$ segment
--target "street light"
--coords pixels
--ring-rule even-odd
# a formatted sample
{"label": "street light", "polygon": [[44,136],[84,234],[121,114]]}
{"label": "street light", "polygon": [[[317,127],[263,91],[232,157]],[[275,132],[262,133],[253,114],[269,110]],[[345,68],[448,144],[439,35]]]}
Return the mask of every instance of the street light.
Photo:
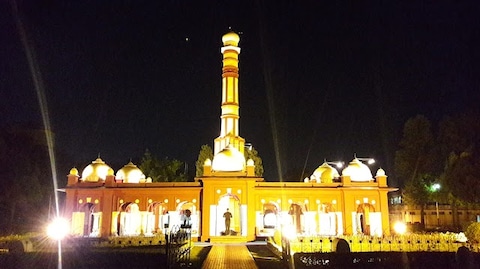
{"label": "street light", "polygon": [[371,158],[362,158],[356,157],[358,160],[368,162],[366,163],[370,165],[375,163],[375,159]]}
{"label": "street light", "polygon": [[61,240],[69,233],[69,225],[68,220],[58,217],[60,218],[55,218],[47,227],[47,235],[52,239],[60,241]]}
{"label": "street light", "polygon": [[340,161],[327,161],[325,158],[324,163],[330,164],[328,165],[333,165],[340,169],[341,168],[344,166],[344,162]]}
{"label": "street light", "polygon": [[[439,212],[438,199],[435,199],[436,211],[437,223],[437,227],[441,226],[440,225],[439,216]],[[440,190],[441,189],[441,185],[438,183],[436,183],[431,186],[431,190],[432,192],[436,192]]]}
{"label": "street light", "polygon": [[361,161],[368,162],[366,163],[370,165],[375,163],[375,159],[373,158],[358,157],[357,158],[356,153],[354,153],[354,158],[359,160]]}
{"label": "street light", "polygon": [[46,230],[47,236],[51,238],[52,239],[57,241],[58,251],[58,262],[57,267],[58,269],[62,269],[62,253],[61,242],[69,233],[69,223],[67,219],[59,217],[57,217],[47,226]]}

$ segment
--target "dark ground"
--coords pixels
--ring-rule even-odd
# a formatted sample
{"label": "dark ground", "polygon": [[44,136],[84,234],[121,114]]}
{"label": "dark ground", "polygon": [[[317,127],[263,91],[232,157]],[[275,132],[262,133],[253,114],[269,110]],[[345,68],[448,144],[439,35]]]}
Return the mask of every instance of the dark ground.
{"label": "dark ground", "polygon": [[[480,268],[480,254],[466,252],[464,256],[457,253],[423,252],[397,253],[318,253],[308,254],[296,253],[296,269],[307,268],[430,268],[454,268],[467,269]],[[63,256],[63,269],[112,269],[130,269],[167,268],[166,257],[158,248],[144,247],[140,250],[136,248],[107,248],[95,251],[86,249],[65,252]],[[53,252],[30,252],[28,253],[0,253],[0,269],[57,269],[57,254]],[[288,264],[278,257],[277,253],[264,244],[248,244],[247,246],[259,269],[288,269]],[[208,245],[195,245],[192,249],[188,260],[183,261],[178,264],[179,268],[187,268],[200,269],[212,246]],[[318,261],[329,261],[324,265],[307,265],[306,261],[312,263],[318,263]],[[302,255],[303,262],[299,262]]]}

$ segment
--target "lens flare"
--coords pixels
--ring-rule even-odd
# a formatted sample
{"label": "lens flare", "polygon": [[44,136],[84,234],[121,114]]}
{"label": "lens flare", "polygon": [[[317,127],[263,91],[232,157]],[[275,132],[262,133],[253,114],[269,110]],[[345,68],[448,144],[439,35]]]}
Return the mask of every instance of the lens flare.
{"label": "lens flare", "polygon": [[47,235],[51,238],[57,240],[61,240],[66,236],[68,235],[69,231],[69,223],[66,219],[62,218],[55,218],[47,227]]}
{"label": "lens flare", "polygon": [[401,222],[396,222],[394,225],[394,230],[396,233],[401,235],[406,233],[407,231],[407,227],[405,223]]}

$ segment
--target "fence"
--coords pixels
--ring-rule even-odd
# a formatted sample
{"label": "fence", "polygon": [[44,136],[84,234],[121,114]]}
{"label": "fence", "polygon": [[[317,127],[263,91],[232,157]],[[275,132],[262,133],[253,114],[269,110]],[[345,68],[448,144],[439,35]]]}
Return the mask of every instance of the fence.
{"label": "fence", "polygon": [[[282,256],[290,268],[321,268],[325,267],[334,268],[362,268],[366,267],[385,268],[418,268],[474,268],[469,265],[480,264],[480,255],[478,245],[458,241],[458,235],[453,233],[434,233],[432,234],[414,234],[399,236],[373,237],[369,236],[351,236],[333,237],[301,236],[291,239],[282,236]],[[465,263],[465,266],[458,266]]]}
{"label": "fence", "polygon": [[464,246],[468,247],[471,251],[478,252],[478,247],[464,242],[458,242],[456,234],[450,233],[435,233],[433,234],[415,234],[399,236],[389,236],[381,237],[359,236],[325,237],[311,236],[299,237],[292,239],[283,239],[282,247],[289,248],[283,252],[301,252],[305,253],[328,252],[334,252],[336,248],[336,242],[340,239],[344,239],[349,245],[351,252],[358,252],[420,252],[424,251],[433,252],[456,252],[459,247]]}
{"label": "fence", "polygon": [[169,233],[165,235],[166,243],[165,247],[167,259],[167,268],[178,268],[187,265],[190,261],[191,240],[191,236],[190,229],[181,228],[177,226],[171,228]]}

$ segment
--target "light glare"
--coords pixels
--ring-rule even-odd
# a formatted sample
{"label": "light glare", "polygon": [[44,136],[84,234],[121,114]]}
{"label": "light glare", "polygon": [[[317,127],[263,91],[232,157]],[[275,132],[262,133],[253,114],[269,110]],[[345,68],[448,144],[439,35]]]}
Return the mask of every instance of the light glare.
{"label": "light glare", "polygon": [[405,223],[401,222],[396,222],[394,225],[394,231],[398,234],[402,235],[406,233],[407,229],[407,227]]}
{"label": "light glare", "polygon": [[69,232],[69,225],[68,221],[64,218],[55,218],[47,227],[47,235],[51,238],[57,240],[62,240]]}

